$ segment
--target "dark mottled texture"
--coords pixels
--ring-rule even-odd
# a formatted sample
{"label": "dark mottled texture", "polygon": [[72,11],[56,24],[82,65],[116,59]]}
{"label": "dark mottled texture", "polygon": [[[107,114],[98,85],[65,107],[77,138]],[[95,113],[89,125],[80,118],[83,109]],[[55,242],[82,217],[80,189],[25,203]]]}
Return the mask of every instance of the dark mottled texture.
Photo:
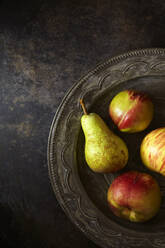
{"label": "dark mottled texture", "polygon": [[70,222],[61,209],[54,196],[48,178],[46,153],[48,136],[50,125],[57,108],[69,87],[95,65],[106,58],[137,48],[156,47],[164,47],[165,43],[164,15],[165,7],[165,2],[157,0],[152,1],[104,0],[84,0],[80,1],[72,0],[51,1],[47,0],[19,1],[11,1],[5,0],[0,2],[0,122],[0,186],[1,190],[0,199],[0,241],[1,247],[52,248],[88,247],[93,248],[97,246],[90,241]]}

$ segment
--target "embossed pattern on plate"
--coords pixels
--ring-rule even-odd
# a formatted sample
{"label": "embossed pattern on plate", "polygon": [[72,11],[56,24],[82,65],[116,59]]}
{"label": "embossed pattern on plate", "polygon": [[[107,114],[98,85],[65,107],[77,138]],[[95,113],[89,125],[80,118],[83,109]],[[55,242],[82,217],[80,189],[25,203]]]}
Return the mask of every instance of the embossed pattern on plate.
{"label": "embossed pattern on plate", "polygon": [[[165,204],[165,178],[158,174],[150,171],[144,167],[140,159],[139,152],[139,146],[144,136],[151,130],[165,125],[165,49],[147,49],[130,52],[108,60],[101,64],[91,71],[72,87],[63,100],[54,118],[50,131],[48,143],[48,164],[51,183],[57,198],[65,212],[76,225],[92,240],[102,247],[109,248],[114,248],[119,247],[126,248],[140,247],[161,248],[165,247],[165,237],[164,233],[165,227],[165,214],[164,210]],[[117,175],[131,169],[135,169],[149,173],[157,179],[160,185],[163,198],[162,206],[158,215],[151,220],[143,224],[131,223],[125,220],[122,220],[112,214],[107,205],[106,198],[107,190],[110,184]],[[79,103],[79,100],[82,96],[88,110],[99,114],[114,132],[124,139],[128,146],[130,155],[128,163],[124,170],[118,173],[102,175],[94,173],[87,167],[84,157],[84,136],[81,129],[80,120],[82,113]],[[110,101],[117,92],[129,88],[143,91],[150,95],[154,103],[155,109],[154,119],[148,129],[140,133],[134,134],[126,134],[119,132],[108,116],[108,106]]]}

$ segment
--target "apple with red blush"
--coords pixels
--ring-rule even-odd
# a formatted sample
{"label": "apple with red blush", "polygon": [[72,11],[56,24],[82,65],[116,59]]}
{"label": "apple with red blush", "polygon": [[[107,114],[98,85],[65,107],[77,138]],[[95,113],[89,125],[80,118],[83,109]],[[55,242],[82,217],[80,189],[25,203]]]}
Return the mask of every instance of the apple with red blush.
{"label": "apple with red blush", "polygon": [[152,131],[145,136],[141,144],[140,151],[141,158],[145,166],[152,170],[157,172],[165,176],[165,127],[160,127],[162,128],[158,128]]}
{"label": "apple with red blush", "polygon": [[144,93],[133,90],[125,90],[120,92],[115,96],[114,96],[109,106],[109,112],[110,116],[114,122],[118,127],[120,131],[125,132],[133,133],[142,131],[148,127],[153,117],[153,112],[154,110],[152,102],[150,98]]}
{"label": "apple with red blush", "polygon": [[128,220],[132,222],[143,222],[147,221],[153,217],[157,214],[160,208],[161,201],[161,197],[160,188],[157,182],[151,175],[144,173],[136,171],[131,171],[124,173],[119,176],[113,181],[108,190],[107,196],[107,200],[110,207],[113,213],[117,216]]}

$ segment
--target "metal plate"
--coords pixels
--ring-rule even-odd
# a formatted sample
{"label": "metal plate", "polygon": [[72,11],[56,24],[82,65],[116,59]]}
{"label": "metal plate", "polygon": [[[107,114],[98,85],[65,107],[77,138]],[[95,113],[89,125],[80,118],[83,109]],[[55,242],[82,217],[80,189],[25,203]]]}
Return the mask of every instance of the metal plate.
{"label": "metal plate", "polygon": [[[165,49],[146,49],[144,50],[134,51],[108,60],[101,64],[91,71],[71,88],[63,100],[54,118],[50,131],[48,143],[48,158],[49,174],[53,188],[57,198],[65,212],[76,225],[92,240],[102,247],[109,248],[113,248],[120,247],[124,248],[147,247],[161,248],[165,247],[165,237],[164,233],[165,227],[165,204],[164,200],[165,194],[165,178],[157,173],[152,172],[145,168],[140,159],[139,150],[140,144],[144,136],[150,131],[159,127],[165,126]],[[112,214],[107,205],[106,197],[108,188],[113,179],[119,174],[130,169],[135,169],[140,171],[144,171],[152,175],[158,180],[163,197],[161,209],[157,216],[145,223],[139,224],[120,219]],[[109,174],[105,175],[92,172],[88,167],[84,158],[84,136],[81,129],[80,120],[82,114],[82,110],[79,104],[80,98],[83,98],[89,112],[95,112],[100,115],[114,132],[124,139],[127,144],[129,151],[129,160],[125,169],[115,174]],[[155,107],[154,119],[148,129],[140,133],[132,134],[120,133],[110,119],[108,112],[108,107],[111,100],[115,94],[124,89],[135,89],[145,92],[151,96]]]}

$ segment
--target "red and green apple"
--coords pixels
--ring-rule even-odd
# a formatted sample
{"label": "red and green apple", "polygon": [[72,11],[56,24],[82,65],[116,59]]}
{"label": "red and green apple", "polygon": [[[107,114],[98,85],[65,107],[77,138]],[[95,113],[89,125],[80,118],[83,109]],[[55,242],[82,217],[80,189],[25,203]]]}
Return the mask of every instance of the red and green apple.
{"label": "red and green apple", "polygon": [[148,174],[135,171],[131,171],[124,173],[119,176],[113,181],[108,190],[107,198],[109,206],[114,214],[119,217],[127,219],[133,222],[144,222],[150,219],[157,214],[159,210],[161,202],[161,195],[159,186],[156,180],[152,176]]}
{"label": "red and green apple", "polygon": [[120,92],[114,97],[110,103],[109,108],[109,112],[110,116],[114,122],[118,127],[120,131],[133,133],[142,131],[147,128],[151,121],[153,117],[153,105],[151,99],[145,94],[141,92],[138,92],[134,90],[125,90]]}

